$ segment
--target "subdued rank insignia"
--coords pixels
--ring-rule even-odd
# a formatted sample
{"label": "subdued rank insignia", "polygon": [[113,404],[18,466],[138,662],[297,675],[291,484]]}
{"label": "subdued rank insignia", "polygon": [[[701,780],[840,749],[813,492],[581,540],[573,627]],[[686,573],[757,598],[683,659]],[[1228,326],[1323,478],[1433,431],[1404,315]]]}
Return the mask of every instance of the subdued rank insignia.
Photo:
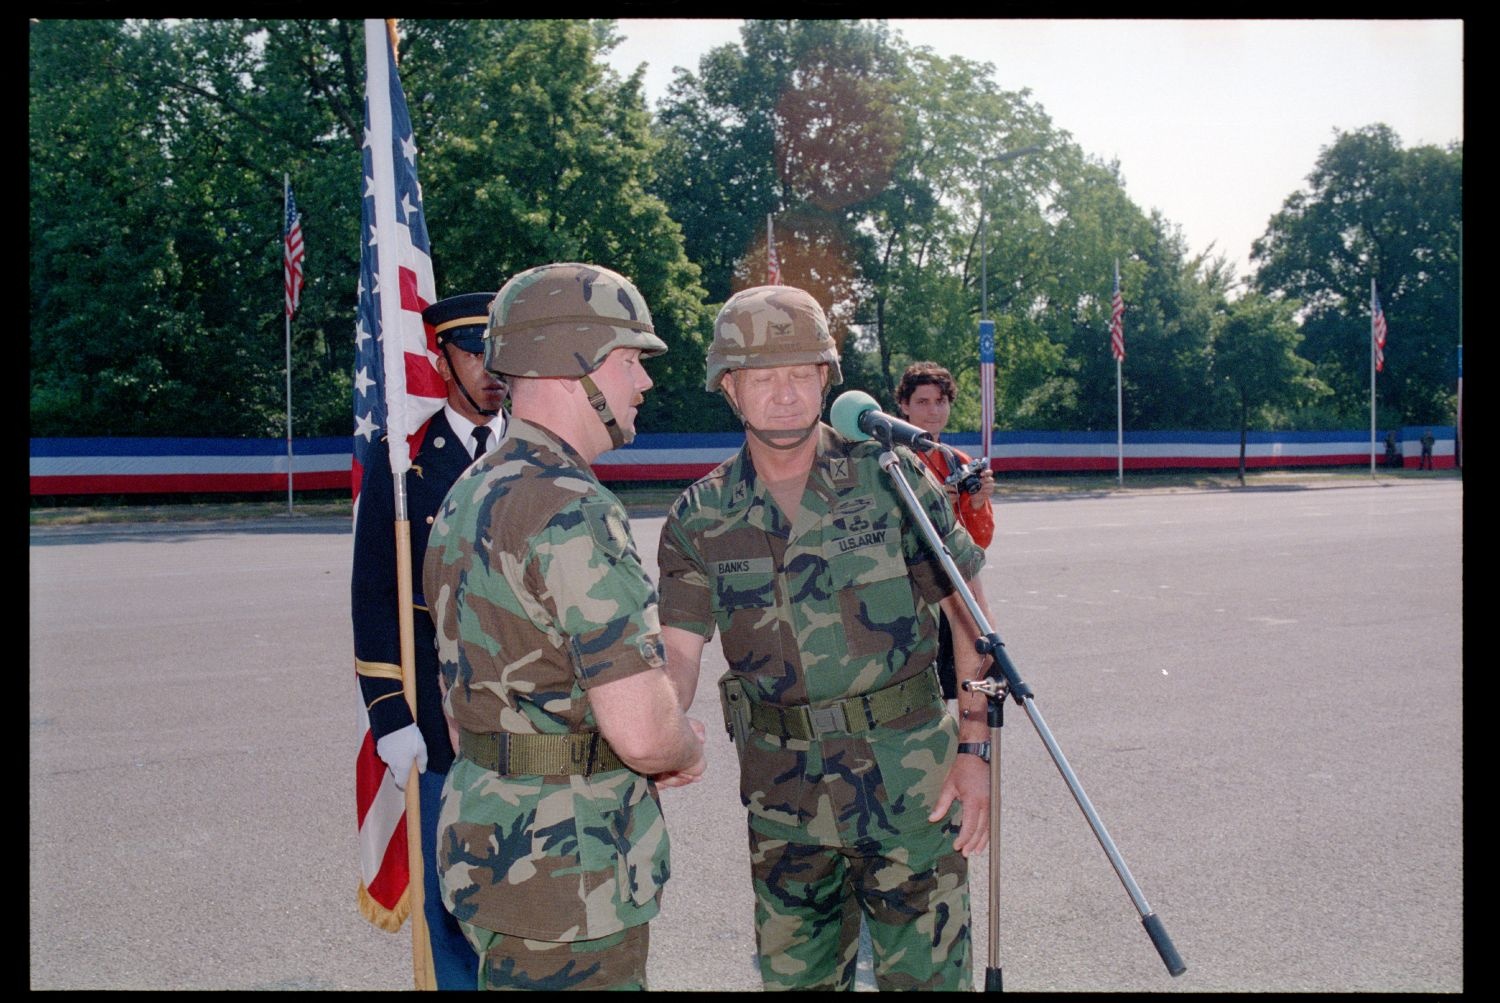
{"label": "subdued rank insignia", "polygon": [[834,457],[829,460],[829,474],[830,478],[836,481],[848,480],[850,476],[849,467],[849,459],[846,457]]}
{"label": "subdued rank insignia", "polygon": [[791,323],[786,323],[768,322],[768,333],[773,340],[787,338],[793,335],[794,325]]}

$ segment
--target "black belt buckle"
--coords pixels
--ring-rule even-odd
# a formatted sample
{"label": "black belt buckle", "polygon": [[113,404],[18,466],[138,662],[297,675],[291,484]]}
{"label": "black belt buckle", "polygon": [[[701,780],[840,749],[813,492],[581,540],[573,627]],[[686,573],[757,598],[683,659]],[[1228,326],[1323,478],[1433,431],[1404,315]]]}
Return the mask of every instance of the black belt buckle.
{"label": "black belt buckle", "polygon": [[826,734],[835,732],[844,733],[849,732],[843,704],[837,704],[825,707],[809,707],[809,720],[815,737],[821,738]]}

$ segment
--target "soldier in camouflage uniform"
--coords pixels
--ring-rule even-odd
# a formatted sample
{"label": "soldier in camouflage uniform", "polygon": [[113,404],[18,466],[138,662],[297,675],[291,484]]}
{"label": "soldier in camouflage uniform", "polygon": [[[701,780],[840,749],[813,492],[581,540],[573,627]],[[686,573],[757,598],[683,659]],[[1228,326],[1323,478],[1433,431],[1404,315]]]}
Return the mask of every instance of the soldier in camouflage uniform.
{"label": "soldier in camouflage uniform", "polygon": [[[938,645],[937,611],[942,606],[958,628],[961,680],[979,673],[972,620],[878,462],[882,449],[874,442],[852,442],[819,420],[828,385],[841,381],[838,355],[820,305],[803,290],[770,285],[746,290],[729,299],[718,316],[708,362],[707,390],[721,390],[748,431],[743,449],[685,491],[670,510],[659,545],[663,633],[680,693],[693,691],[704,643],[719,631],[729,669],[720,685],[741,763],[741,800],[747,807],[760,973],[766,989],[852,988],[862,915],[870,930],[877,983],[881,989],[972,989],[966,856],[984,848],[988,832],[987,728],[982,695],[964,694],[961,724],[944,710],[932,664]],[[944,491],[915,456],[901,448],[900,465],[975,596],[984,554],[957,522]]]}
{"label": "soldier in camouflage uniform", "polygon": [[444,786],[438,840],[443,899],[480,955],[479,986],[497,989],[644,988],[649,926],[670,871],[668,838],[656,788],[691,782],[703,773],[703,725],[684,716],[665,668],[655,590],[643,570],[620,501],[597,480],[588,464],[633,437],[636,409],[651,383],[641,361],[665,350],[637,289],[616,272],[583,264],[554,264],[522,272],[501,288],[490,311],[486,365],[510,384],[513,417],[501,444],[455,483],[432,530],[422,577],[434,617],[448,719],[457,730],[459,755]]}

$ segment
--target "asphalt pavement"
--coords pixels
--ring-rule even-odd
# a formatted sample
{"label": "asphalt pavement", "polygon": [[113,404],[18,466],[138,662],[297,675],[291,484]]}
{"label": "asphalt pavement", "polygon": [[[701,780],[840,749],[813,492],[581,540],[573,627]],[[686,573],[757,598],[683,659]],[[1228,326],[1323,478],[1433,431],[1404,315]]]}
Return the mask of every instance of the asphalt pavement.
{"label": "asphalt pavement", "polygon": [[[1002,501],[983,579],[995,628],[1138,886],[1189,968],[1169,977],[1114,871],[1022,708],[1008,704],[1002,743],[1001,899],[991,909],[985,853],[971,860],[976,985],[983,985],[990,919],[999,917],[999,964],[1007,991],[1462,991],[1464,987],[1462,482],[1455,479],[1335,487],[1169,492]],[[351,537],[346,519],[284,519],[232,524],[33,528],[29,548],[29,986],[34,989],[402,989],[411,986],[409,936],[380,933],[358,916],[353,763],[356,703],[348,611]],[[710,725],[709,772],[702,784],[663,793],[673,845],[673,875],[653,929],[649,982],[657,990],[755,990],[751,890],[734,758],[719,722],[715,684],[724,660],[711,641],[693,713]],[[632,521],[652,573],[661,517]]]}

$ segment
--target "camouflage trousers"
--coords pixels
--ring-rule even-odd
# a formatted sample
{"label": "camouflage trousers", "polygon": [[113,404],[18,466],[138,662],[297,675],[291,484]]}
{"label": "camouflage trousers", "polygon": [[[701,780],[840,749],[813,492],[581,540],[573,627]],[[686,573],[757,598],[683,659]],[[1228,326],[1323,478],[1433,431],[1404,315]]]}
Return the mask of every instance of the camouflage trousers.
{"label": "camouflage trousers", "polygon": [[894,838],[864,841],[853,847],[827,847],[771,838],[749,829],[750,859],[756,900],[755,919],[761,977],[765,990],[818,989],[853,989],[862,915],[869,929],[877,987],[881,990],[973,990],[967,862],[952,846],[959,829],[951,814],[950,819]]}
{"label": "camouflage trousers", "polygon": [[649,945],[649,922],[598,939],[567,942],[538,941],[491,931],[460,921],[460,926],[480,957],[477,988],[493,990],[644,990],[646,986],[646,968]]}

